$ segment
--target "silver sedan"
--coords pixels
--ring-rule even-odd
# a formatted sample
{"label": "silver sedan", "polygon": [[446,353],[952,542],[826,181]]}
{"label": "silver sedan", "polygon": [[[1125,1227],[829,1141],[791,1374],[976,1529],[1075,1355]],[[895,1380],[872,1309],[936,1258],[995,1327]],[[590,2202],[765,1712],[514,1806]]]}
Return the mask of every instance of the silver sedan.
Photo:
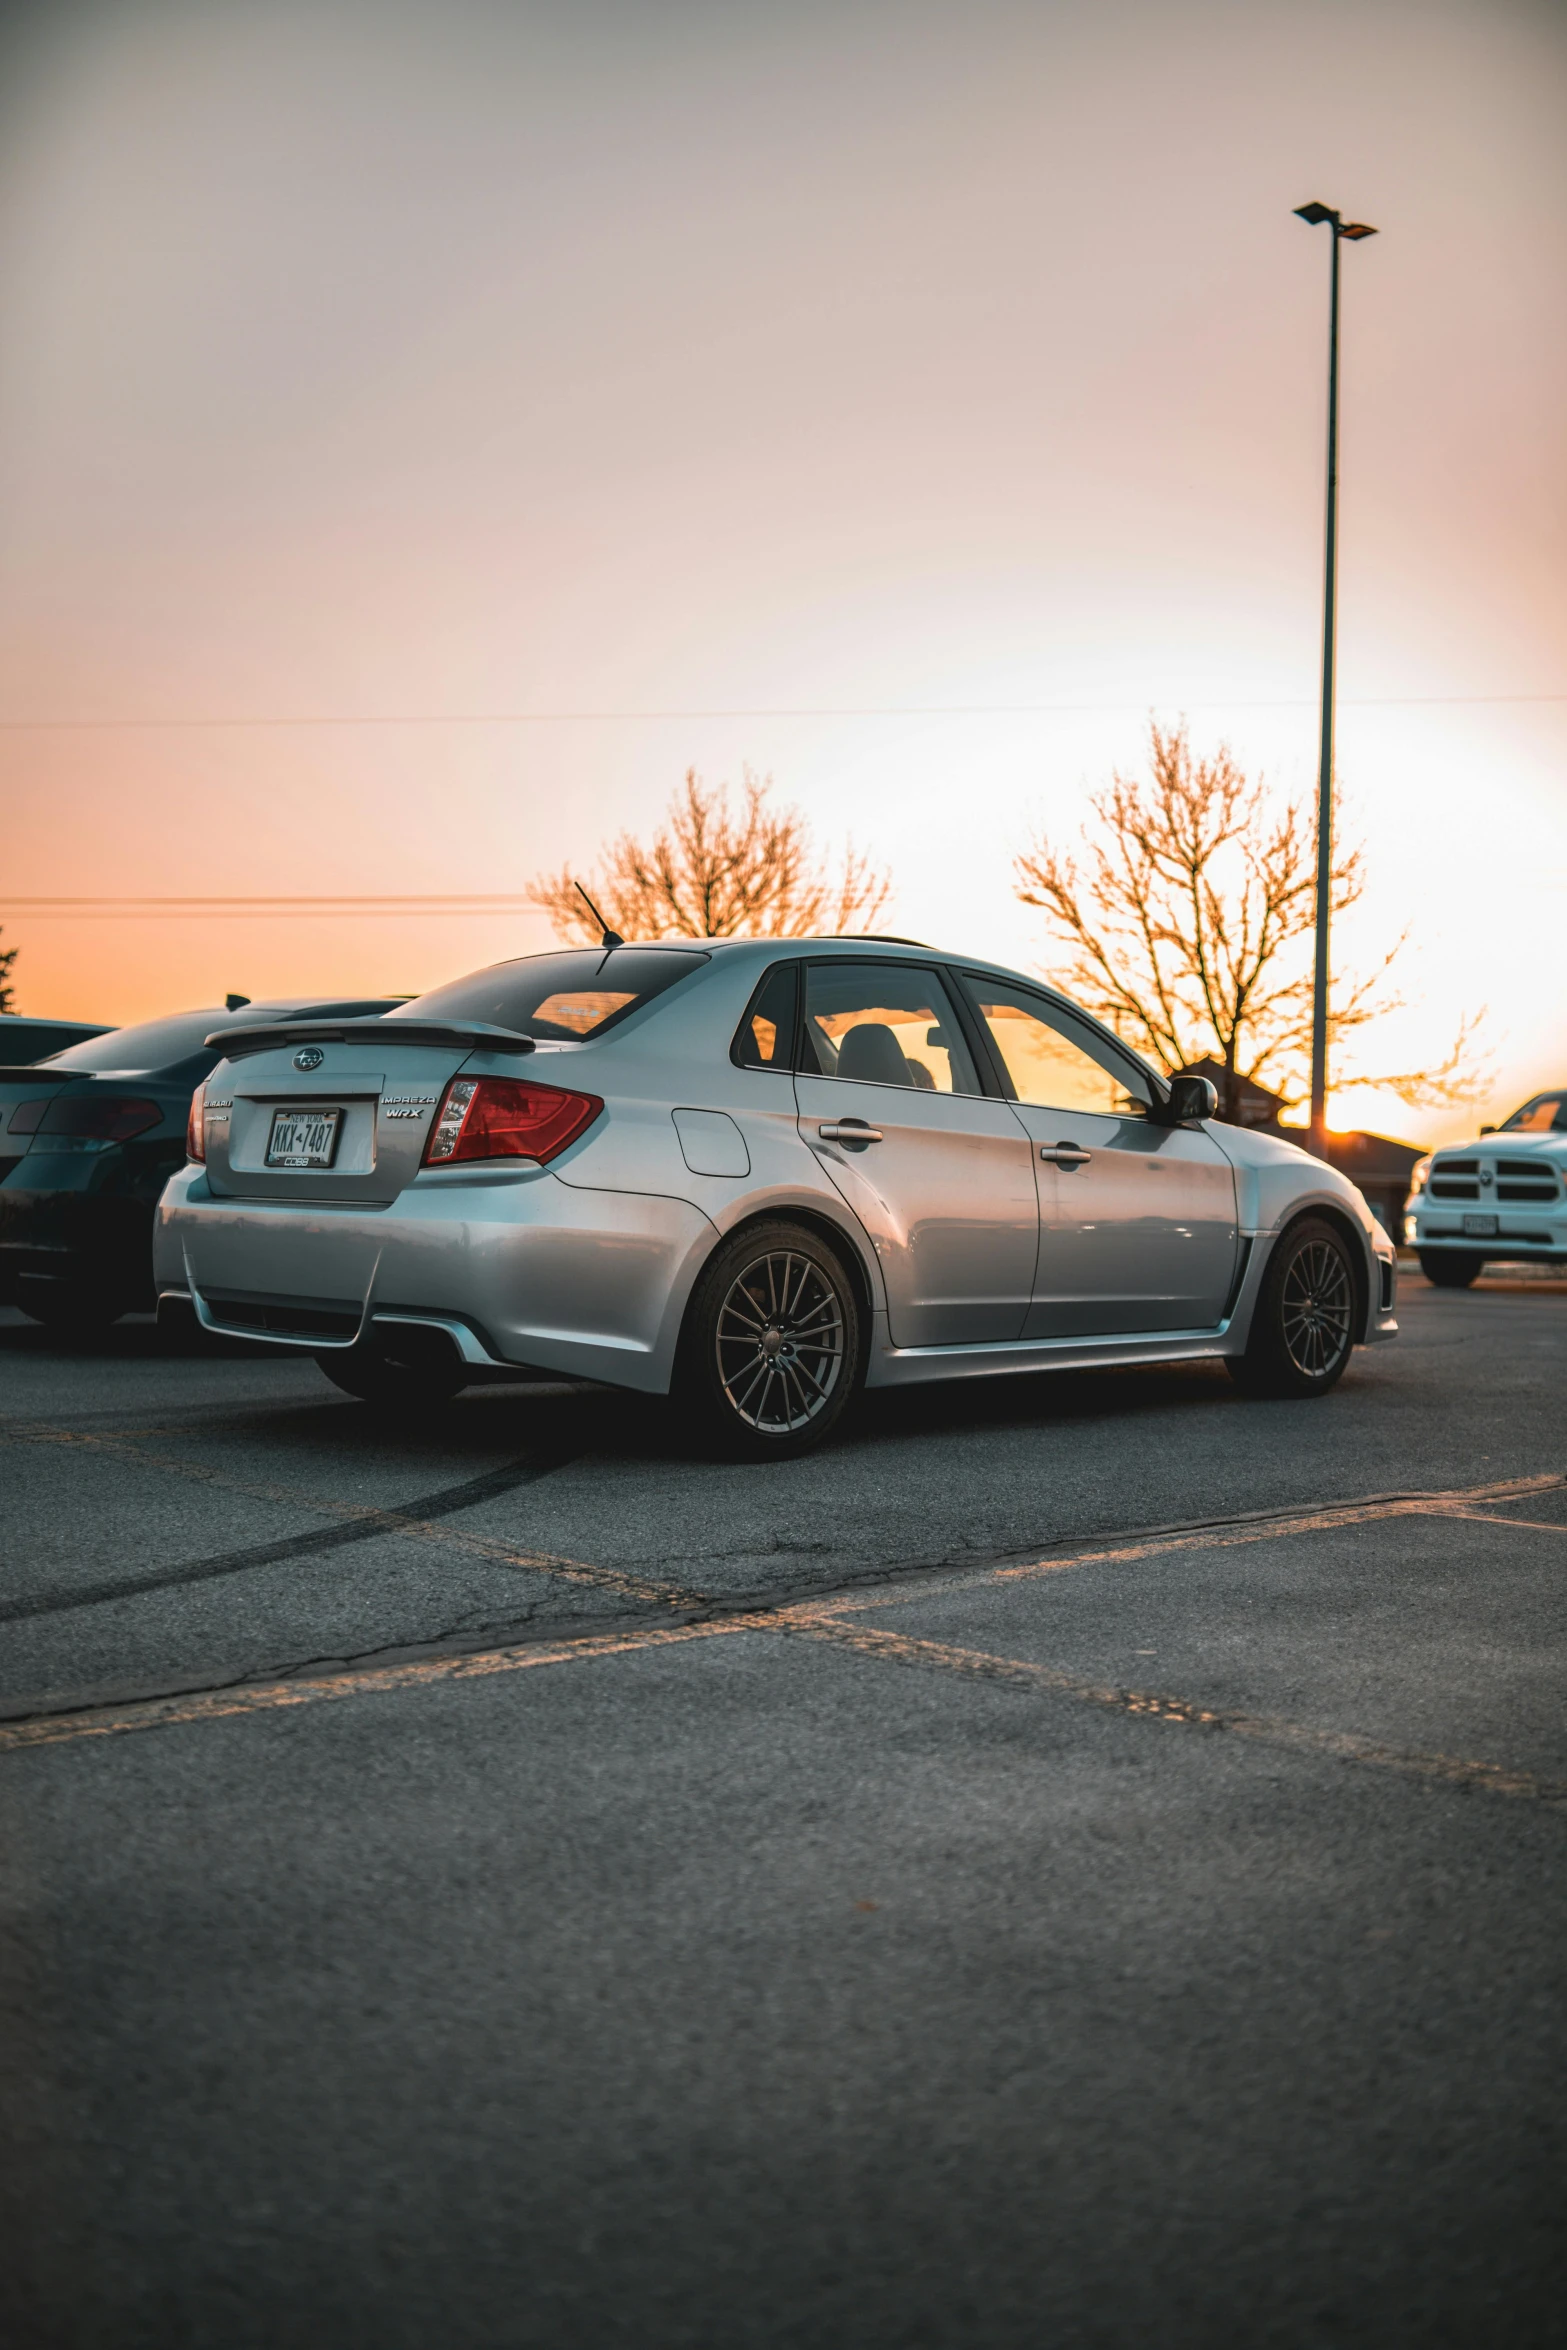
{"label": "silver sedan", "polygon": [[678,1396],[723,1448],[755,1457],[786,1457],[822,1440],[860,1388],[1030,1370],[1220,1358],[1248,1392],[1313,1397],[1333,1387],[1356,1345],[1394,1335],[1395,1253],[1353,1184],[1283,1140],[1213,1123],[1214,1091],[1203,1079],[1164,1080],[1080,1008],[1037,980],[902,941],[825,939],[619,945],[530,956],[475,973],[373,1020],[288,1021],[236,1030],[192,1109],[188,1164],[163,1193],[155,1249],[161,1300],[186,1302],[207,1329],[312,1351],[336,1385],[368,1401],[415,1409],[520,1368]]}

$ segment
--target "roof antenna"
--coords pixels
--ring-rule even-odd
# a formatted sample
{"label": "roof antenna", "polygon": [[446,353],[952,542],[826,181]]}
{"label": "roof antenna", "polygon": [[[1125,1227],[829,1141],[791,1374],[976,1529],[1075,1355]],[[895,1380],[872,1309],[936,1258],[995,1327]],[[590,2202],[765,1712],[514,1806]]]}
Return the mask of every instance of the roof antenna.
{"label": "roof antenna", "polygon": [[602,935],[601,944],[605,950],[612,950],[626,944],[624,938],[606,924],[603,917],[580,882],[574,880],[573,885],[600,927]]}

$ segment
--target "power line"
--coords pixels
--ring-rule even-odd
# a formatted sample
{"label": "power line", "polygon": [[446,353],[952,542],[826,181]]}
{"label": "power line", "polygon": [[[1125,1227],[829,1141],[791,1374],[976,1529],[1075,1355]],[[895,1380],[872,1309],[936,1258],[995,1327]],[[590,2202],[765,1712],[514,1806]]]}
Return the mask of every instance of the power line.
{"label": "power line", "polygon": [[185,919],[297,919],[314,915],[333,918],[460,918],[506,917],[541,910],[526,896],[499,892],[480,896],[408,893],[372,897],[343,893],[327,896],[179,896],[0,896],[0,911],[8,915],[26,913],[35,920],[81,919],[176,920]]}
{"label": "power line", "polygon": [[287,895],[220,895],[158,896],[141,894],[110,896],[7,896],[1,903],[32,908],[79,909],[134,906],[157,909],[185,907],[251,909],[333,908],[350,905],[379,909],[422,906],[460,910],[489,909],[505,911],[531,906],[535,901],[520,893],[394,893],[383,895],[337,893],[309,896]]}
{"label": "power line", "polygon": [[[781,706],[246,717],[0,718],[0,733],[325,730],[665,723],[734,720],[805,721],[918,718],[980,718],[1145,711],[1151,698],[974,705],[893,705]],[[1545,705],[1567,702],[1567,692],[1531,694],[1344,697],[1338,707],[1355,709]],[[1157,697],[1194,710],[1308,710],[1317,706],[1311,697],[1264,699]]]}

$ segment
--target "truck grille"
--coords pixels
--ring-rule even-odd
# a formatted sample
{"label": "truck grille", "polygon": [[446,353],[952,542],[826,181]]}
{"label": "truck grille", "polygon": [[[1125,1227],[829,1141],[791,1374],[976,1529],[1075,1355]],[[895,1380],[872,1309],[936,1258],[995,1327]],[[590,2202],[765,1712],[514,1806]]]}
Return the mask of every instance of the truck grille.
{"label": "truck grille", "polygon": [[1536,1160],[1498,1158],[1495,1163],[1498,1199],[1517,1202],[1551,1202],[1557,1197],[1557,1186],[1553,1170]]}
{"label": "truck grille", "polygon": [[[1494,1194],[1497,1201],[1519,1204],[1553,1203],[1559,1195],[1553,1171],[1536,1160],[1498,1158],[1494,1163],[1496,1179]],[[1435,1163],[1427,1189],[1432,1199],[1479,1201],[1485,1194],[1479,1181],[1481,1162],[1476,1158],[1447,1158]]]}

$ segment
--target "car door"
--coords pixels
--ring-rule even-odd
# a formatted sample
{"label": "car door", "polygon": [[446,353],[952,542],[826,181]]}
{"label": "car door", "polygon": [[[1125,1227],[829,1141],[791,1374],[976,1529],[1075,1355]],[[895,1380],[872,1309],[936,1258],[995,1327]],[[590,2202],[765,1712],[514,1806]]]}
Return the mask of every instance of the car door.
{"label": "car door", "polygon": [[1222,1319],[1236,1264],[1237,1218],[1233,1168],[1217,1145],[1201,1128],[1164,1126],[1149,1116],[1155,1093],[1143,1070],[1092,1025],[1046,995],[967,973],[971,998],[1016,1096],[1016,1113],[1031,1137],[1040,1203],[1040,1245],[1026,1336],[1056,1337],[1210,1329]]}
{"label": "car door", "polygon": [[796,1090],[801,1135],[871,1238],[884,1277],[892,1344],[907,1348],[1014,1340],[1020,1336],[1030,1307],[1038,1233],[1038,1209],[1029,1139],[1010,1104],[985,1091],[946,985],[935,969],[911,962],[844,958],[806,963]]}

